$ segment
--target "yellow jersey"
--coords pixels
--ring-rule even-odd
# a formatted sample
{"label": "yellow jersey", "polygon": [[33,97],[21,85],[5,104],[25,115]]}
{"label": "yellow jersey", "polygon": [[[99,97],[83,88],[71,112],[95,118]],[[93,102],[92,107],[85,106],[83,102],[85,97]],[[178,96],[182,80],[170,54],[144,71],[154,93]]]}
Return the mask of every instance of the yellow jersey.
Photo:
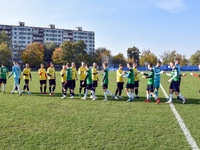
{"label": "yellow jersey", "polygon": [[39,76],[40,80],[46,80],[47,79],[46,70],[45,68],[40,68],[38,71]]}
{"label": "yellow jersey", "polygon": [[31,71],[30,68],[24,68],[23,73],[23,79],[29,80],[31,75]]}
{"label": "yellow jersey", "polygon": [[[139,81],[139,78],[137,72],[138,72],[138,69],[137,68],[132,69],[134,70],[134,75],[136,75],[134,76],[134,81]],[[137,75],[136,74],[137,74]]]}
{"label": "yellow jersey", "polygon": [[86,73],[87,69],[86,68],[81,66],[78,71],[80,76],[80,80],[82,81],[85,80],[86,76]]}
{"label": "yellow jersey", "polygon": [[77,78],[77,72],[76,67],[71,67],[72,71],[72,80],[76,80]]}
{"label": "yellow jersey", "polygon": [[92,69],[92,79],[93,81],[97,81],[98,79],[98,73],[96,68],[94,66]]}
{"label": "yellow jersey", "polygon": [[[53,67],[54,68],[50,67],[47,69],[48,80],[49,79],[55,79],[55,68]],[[49,75],[50,75],[50,76],[49,77]]]}
{"label": "yellow jersey", "polygon": [[117,82],[124,82],[123,75],[122,77],[123,70],[119,69],[116,71],[116,76]]}
{"label": "yellow jersey", "polygon": [[66,70],[62,69],[60,73],[61,75],[61,82],[66,82]]}

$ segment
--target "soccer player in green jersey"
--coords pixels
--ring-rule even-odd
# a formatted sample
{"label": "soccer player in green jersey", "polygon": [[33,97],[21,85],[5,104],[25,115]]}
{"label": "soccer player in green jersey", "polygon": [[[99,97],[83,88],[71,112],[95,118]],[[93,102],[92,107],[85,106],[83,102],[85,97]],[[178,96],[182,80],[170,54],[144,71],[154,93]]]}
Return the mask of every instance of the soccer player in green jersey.
{"label": "soccer player in green jersey", "polygon": [[156,94],[154,92],[154,77],[155,77],[153,68],[152,67],[152,63],[149,63],[148,66],[149,71],[148,74],[143,72],[140,72],[143,74],[142,78],[146,78],[148,79],[146,91],[146,98],[148,98],[144,101],[148,103],[149,101],[150,103],[150,95],[153,95],[156,101],[156,104],[158,104],[158,98]]}
{"label": "soccer player in green jersey", "polygon": [[2,93],[5,93],[5,90],[7,82],[7,76],[9,71],[8,71],[7,67],[3,66],[5,65],[3,63],[2,66],[0,69],[0,85],[2,88]]}
{"label": "soccer player in green jersey", "polygon": [[92,94],[93,100],[96,100],[96,96],[94,92],[93,85],[92,77],[92,73],[91,69],[90,69],[88,64],[86,64],[86,69],[87,69],[86,73],[86,77],[84,82],[81,84],[86,84],[86,88],[85,93],[83,98],[80,98],[84,100],[85,100],[87,96],[88,92],[88,90],[90,90]]}
{"label": "soccer player in green jersey", "polygon": [[176,67],[174,62],[170,62],[170,66],[172,69],[172,70],[171,74],[166,73],[166,75],[170,76],[172,78],[167,81],[170,83],[171,83],[169,89],[169,100],[165,103],[172,103],[172,101],[173,93],[177,95],[182,101],[183,105],[185,102],[185,98],[177,91],[179,91],[179,87],[180,83],[179,85],[180,76],[179,72],[177,67]]}
{"label": "soccer player in green jersey", "polygon": [[73,82],[72,79],[72,68],[71,68],[69,63],[67,63],[66,66],[66,80],[63,91],[63,97],[60,98],[66,98],[66,92],[68,88],[70,89],[71,93],[71,97],[69,98],[74,98]]}
{"label": "soccer player in green jersey", "polygon": [[[128,81],[126,85],[126,89],[125,89],[127,94],[129,98],[127,101],[128,102],[130,102],[134,100],[134,70],[132,68],[132,63],[127,63],[127,66],[129,70],[125,77],[129,78],[128,79]],[[129,91],[130,88],[130,93]]]}
{"label": "soccer player in green jersey", "polygon": [[114,97],[114,96],[108,89],[109,78],[108,77],[108,64],[109,63],[105,62],[103,64],[104,71],[103,76],[103,80],[101,84],[103,86],[104,96],[104,101],[105,101],[109,100],[107,98],[107,94],[110,94],[113,99]]}

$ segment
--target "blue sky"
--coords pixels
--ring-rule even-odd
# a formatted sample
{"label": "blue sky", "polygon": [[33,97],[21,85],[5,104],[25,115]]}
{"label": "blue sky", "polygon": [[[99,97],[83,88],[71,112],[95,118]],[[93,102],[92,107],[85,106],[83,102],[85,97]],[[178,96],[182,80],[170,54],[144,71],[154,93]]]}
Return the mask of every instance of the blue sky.
{"label": "blue sky", "polygon": [[52,0],[0,0],[1,5],[0,14],[0,24],[8,24],[17,25],[19,20],[26,22],[26,25],[33,26],[39,26],[46,27],[50,24],[55,24],[57,28],[75,29],[76,26],[81,26],[84,30],[95,31],[95,36],[96,40],[95,47],[105,47],[111,51],[114,56],[119,53],[123,53],[126,57],[126,51],[128,47],[137,46],[141,51],[145,49],[149,49],[159,57],[164,51],[178,50],[176,51],[188,57],[200,49],[200,8],[199,10],[200,0],[56,0],[58,1]]}

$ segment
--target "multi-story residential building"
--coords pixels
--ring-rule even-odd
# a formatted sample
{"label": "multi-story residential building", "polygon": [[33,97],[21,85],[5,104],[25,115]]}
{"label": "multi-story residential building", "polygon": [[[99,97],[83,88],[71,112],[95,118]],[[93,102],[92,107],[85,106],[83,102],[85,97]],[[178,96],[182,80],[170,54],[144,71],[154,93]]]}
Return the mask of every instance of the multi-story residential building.
{"label": "multi-story residential building", "polygon": [[59,45],[61,45],[64,41],[68,40],[72,42],[76,42],[80,40],[83,40],[87,46],[86,50],[88,53],[94,51],[95,47],[95,33],[92,31],[83,31],[81,26],[76,28],[78,29],[74,30],[66,29],[61,29],[55,28],[55,25],[51,24],[50,24],[48,28],[39,27],[25,26],[25,22],[19,22],[19,25],[4,25],[0,24],[0,31],[5,30],[11,41],[12,50],[13,54],[13,58],[20,57],[18,56],[20,51],[26,48],[26,46],[34,42],[38,42],[42,43],[49,42],[53,42]]}

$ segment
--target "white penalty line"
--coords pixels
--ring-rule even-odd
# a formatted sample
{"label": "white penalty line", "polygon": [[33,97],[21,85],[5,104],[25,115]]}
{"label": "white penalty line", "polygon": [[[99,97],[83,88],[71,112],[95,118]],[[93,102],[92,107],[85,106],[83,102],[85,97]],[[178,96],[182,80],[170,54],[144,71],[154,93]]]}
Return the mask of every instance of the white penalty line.
{"label": "white penalty line", "polygon": [[[171,109],[175,116],[184,134],[188,142],[192,149],[193,150],[199,150],[199,148],[196,142],[191,135],[184,122],[182,118],[181,117],[173,104],[174,103],[171,103],[169,104]],[[166,92],[161,84],[160,85],[160,86],[167,100],[169,98]]]}

